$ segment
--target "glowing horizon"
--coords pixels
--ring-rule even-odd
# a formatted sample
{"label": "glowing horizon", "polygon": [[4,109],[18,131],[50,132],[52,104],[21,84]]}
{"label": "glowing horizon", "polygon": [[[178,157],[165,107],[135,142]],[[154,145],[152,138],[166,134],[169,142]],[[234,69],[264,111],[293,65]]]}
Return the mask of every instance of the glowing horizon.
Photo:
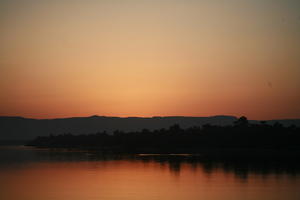
{"label": "glowing horizon", "polygon": [[18,116],[36,118],[55,118],[97,115],[101,116],[140,117],[165,116],[208,116],[221,115],[246,116],[250,119],[259,119],[300,118],[300,14],[300,3],[292,0],[280,1],[263,0],[243,1],[231,0],[226,3],[218,0],[207,1],[155,0],[125,0],[121,1],[95,0],[82,1],[56,0],[27,1],[15,0],[0,0],[0,116]]}

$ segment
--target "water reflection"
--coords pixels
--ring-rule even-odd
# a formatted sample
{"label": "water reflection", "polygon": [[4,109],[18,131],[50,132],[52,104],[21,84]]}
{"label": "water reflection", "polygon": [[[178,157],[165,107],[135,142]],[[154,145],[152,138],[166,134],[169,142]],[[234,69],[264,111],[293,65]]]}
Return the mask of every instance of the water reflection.
{"label": "water reflection", "polygon": [[203,199],[212,200],[227,199],[238,200],[242,199],[271,200],[283,199],[296,200],[300,199],[300,167],[297,161],[285,162],[272,161],[264,162],[258,162],[209,160],[201,158],[201,156],[183,155],[110,155],[97,153],[89,151],[59,150],[37,149],[17,146],[19,147],[0,147],[0,200],[7,200],[21,199],[30,200],[44,200],[57,199],[70,200],[83,199],[87,200],[94,199],[110,200],[115,199],[148,199],[180,200],[189,199]]}
{"label": "water reflection", "polygon": [[151,154],[131,155],[109,154],[103,154],[91,151],[84,150],[60,149],[40,149],[31,147],[19,146],[2,146],[0,149],[0,167],[22,166],[27,163],[38,162],[72,162],[87,161],[89,162],[104,161],[123,160],[135,162],[139,161],[145,163],[150,163],[154,162],[159,164],[163,168],[167,167],[174,175],[180,175],[180,172],[183,165],[187,166],[193,170],[200,168],[208,175],[216,171],[222,171],[225,173],[234,173],[238,179],[247,179],[249,174],[257,174],[265,177],[271,174],[285,174],[291,177],[294,177],[300,174],[300,161],[296,160],[281,161],[275,160],[270,160],[264,161],[260,160],[256,161],[251,160],[251,161],[244,160],[240,161],[236,160],[235,161],[225,160],[215,160],[203,159],[200,155],[178,154]]}

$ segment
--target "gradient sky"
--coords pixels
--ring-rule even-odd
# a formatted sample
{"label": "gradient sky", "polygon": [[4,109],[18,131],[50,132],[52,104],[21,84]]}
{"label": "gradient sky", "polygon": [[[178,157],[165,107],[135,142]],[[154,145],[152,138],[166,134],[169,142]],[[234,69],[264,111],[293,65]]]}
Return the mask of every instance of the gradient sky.
{"label": "gradient sky", "polygon": [[294,0],[136,0],[0,0],[0,115],[45,118],[98,115],[117,116],[168,116],[172,115],[205,116],[222,114],[239,116],[244,115],[251,119],[300,118],[300,0]]}

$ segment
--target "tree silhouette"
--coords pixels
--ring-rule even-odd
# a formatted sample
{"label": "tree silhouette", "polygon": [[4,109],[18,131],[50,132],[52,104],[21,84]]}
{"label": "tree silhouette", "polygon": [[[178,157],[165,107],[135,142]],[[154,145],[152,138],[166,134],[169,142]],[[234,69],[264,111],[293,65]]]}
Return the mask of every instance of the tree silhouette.
{"label": "tree silhouette", "polygon": [[116,130],[111,136],[104,131],[93,134],[81,135],[73,135],[69,133],[58,135],[51,135],[47,137],[38,137],[27,145],[40,147],[61,148],[92,148],[105,153],[109,152],[112,153],[198,153],[208,156],[216,155],[220,156],[227,152],[227,156],[239,155],[239,158],[252,156],[253,157],[260,157],[267,154],[272,157],[294,158],[300,155],[300,128],[295,126],[285,127],[278,123],[271,125],[266,123],[250,124],[246,117],[242,116],[233,125],[225,126],[220,126],[207,124],[202,126],[196,126],[185,129],[176,124],[167,129],[152,130],[144,129],[140,131],[126,132]]}
{"label": "tree silhouette", "polygon": [[248,119],[244,116],[240,117],[237,121],[234,122],[235,126],[240,127],[247,127],[249,124]]}

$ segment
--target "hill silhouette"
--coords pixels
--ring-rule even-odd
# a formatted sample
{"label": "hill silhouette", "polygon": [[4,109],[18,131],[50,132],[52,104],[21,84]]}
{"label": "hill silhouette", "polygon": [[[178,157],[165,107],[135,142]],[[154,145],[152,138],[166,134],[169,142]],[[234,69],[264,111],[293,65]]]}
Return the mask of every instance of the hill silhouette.
{"label": "hill silhouette", "polygon": [[111,136],[104,131],[91,134],[74,135],[70,133],[58,135],[42,136],[38,137],[29,143],[31,146],[57,148],[75,148],[94,149],[101,152],[108,153],[164,153],[189,153],[199,153],[203,155],[216,156],[220,156],[239,157],[243,156],[248,157],[268,157],[285,158],[290,157],[294,158],[300,155],[300,127],[293,126],[285,127],[278,122],[272,125],[268,125],[263,122],[259,124],[250,124],[246,117],[242,117],[235,121],[233,125],[222,126],[206,124],[201,127],[197,126],[184,129],[177,124],[170,127],[152,131],[145,129],[141,131],[133,131],[129,132],[115,131]]}
{"label": "hill silhouette", "polygon": [[[153,117],[149,118],[133,117],[122,118],[118,117],[92,116],[88,117],[75,117],[69,118],[47,119],[34,119],[19,117],[0,117],[0,140],[31,140],[38,136],[47,136],[50,134],[55,134],[71,133],[75,135],[93,133],[105,131],[109,134],[111,134],[116,130],[128,132],[133,131],[140,131],[143,129],[153,130],[158,129],[167,128],[175,124],[177,124],[184,129],[195,126],[203,126],[204,124],[208,124],[222,126],[231,125],[238,119],[233,116],[223,116],[201,117],[185,117],[181,116],[165,117]],[[293,124],[300,127],[300,120],[294,119],[296,120],[276,120],[266,121],[266,124],[272,124],[279,122],[285,126],[289,126]],[[251,123],[260,123],[257,121],[251,121]]]}

